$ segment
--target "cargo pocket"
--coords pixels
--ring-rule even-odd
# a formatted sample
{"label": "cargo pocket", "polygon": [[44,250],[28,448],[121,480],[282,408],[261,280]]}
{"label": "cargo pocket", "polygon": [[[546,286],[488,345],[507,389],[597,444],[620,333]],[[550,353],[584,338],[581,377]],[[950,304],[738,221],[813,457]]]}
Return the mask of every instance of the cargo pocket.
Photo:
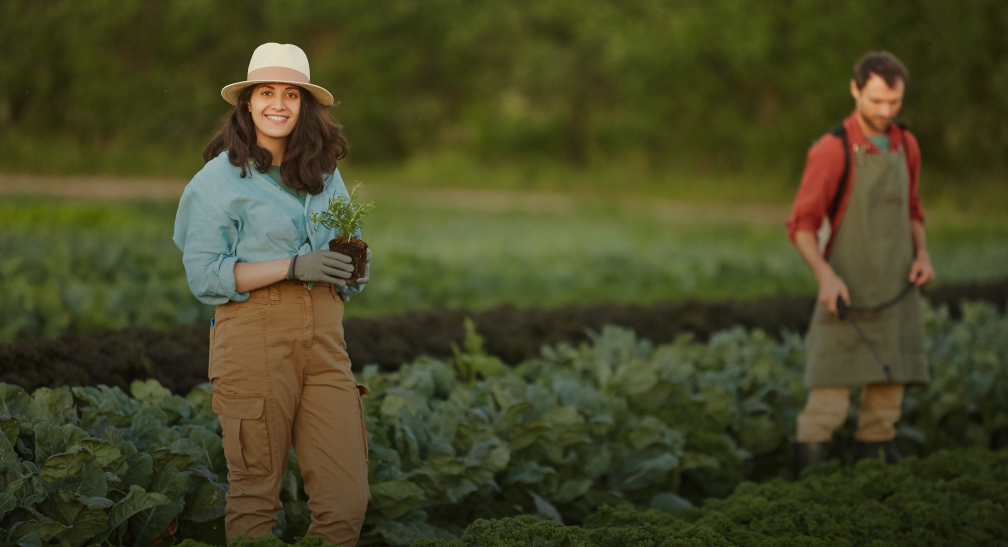
{"label": "cargo pocket", "polygon": [[363,404],[361,398],[362,396],[370,393],[370,390],[365,386],[361,384],[356,385],[359,394],[358,403],[359,403],[360,423],[362,438],[364,452],[365,462],[369,462],[369,453],[366,427],[364,417]]}
{"label": "cargo pocket", "polygon": [[271,448],[264,412],[265,397],[260,396],[242,397],[214,392],[212,402],[213,410],[219,416],[223,432],[223,442],[225,457],[230,471],[237,474],[250,475],[268,475],[272,473]]}

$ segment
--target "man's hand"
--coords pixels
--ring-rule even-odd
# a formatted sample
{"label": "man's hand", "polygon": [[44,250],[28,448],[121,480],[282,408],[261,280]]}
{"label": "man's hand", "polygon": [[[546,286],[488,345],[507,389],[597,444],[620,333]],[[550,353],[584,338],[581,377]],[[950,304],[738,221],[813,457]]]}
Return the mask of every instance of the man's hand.
{"label": "man's hand", "polygon": [[849,306],[850,298],[847,286],[832,268],[819,252],[816,235],[808,231],[798,231],[795,236],[794,244],[812,270],[818,280],[819,288],[818,300],[826,306],[834,315],[838,315],[837,304],[837,298],[841,297]]}
{"label": "man's hand", "polygon": [[837,303],[838,297],[842,298],[844,302],[850,305],[850,298],[848,288],[842,279],[830,268],[824,268],[819,276],[819,287],[818,300],[828,308],[831,313],[838,315]]}
{"label": "man's hand", "polygon": [[372,254],[370,248],[367,249],[365,271],[363,276],[355,281],[346,283],[351,286],[358,286],[363,285],[369,282],[369,264],[371,260]]}
{"label": "man's hand", "polygon": [[919,287],[924,285],[934,279],[935,275],[928,253],[920,253],[911,265],[909,277],[909,281]]}

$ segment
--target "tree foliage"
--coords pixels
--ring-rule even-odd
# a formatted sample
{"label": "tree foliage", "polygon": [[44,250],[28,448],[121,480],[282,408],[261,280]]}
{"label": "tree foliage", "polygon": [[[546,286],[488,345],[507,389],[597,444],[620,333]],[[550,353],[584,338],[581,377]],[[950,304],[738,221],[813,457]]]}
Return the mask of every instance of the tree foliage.
{"label": "tree foliage", "polygon": [[10,0],[0,8],[0,40],[6,55],[0,70],[0,133],[9,138],[60,137],[86,143],[204,143],[227,106],[217,94],[222,86],[242,79],[253,48],[266,41],[298,43],[310,56],[313,82],[328,87],[341,103],[334,113],[345,125],[355,161],[383,162],[451,150],[485,160],[514,162],[543,158],[587,165],[616,158],[635,163],[717,170],[797,168],[807,145],[852,110],[847,85],[853,63],[865,50],[888,49],[906,61],[912,80],[903,116],[920,139],[927,166],[953,172],[1005,172],[1008,136],[1008,4],[995,0],[840,3],[821,0],[778,0],[756,4],[733,0],[690,0],[672,3],[644,0],[572,1],[409,0],[320,2],[263,0],[250,2]]}

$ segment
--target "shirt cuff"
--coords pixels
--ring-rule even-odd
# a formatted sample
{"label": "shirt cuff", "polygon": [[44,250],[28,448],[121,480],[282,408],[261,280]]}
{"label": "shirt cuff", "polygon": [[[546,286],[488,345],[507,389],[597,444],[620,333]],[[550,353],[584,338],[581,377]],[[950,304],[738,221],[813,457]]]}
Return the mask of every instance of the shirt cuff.
{"label": "shirt cuff", "polygon": [[237,302],[245,302],[250,296],[249,292],[240,294],[236,292],[236,282],[234,274],[234,270],[236,263],[240,261],[237,257],[229,256],[221,259],[219,265],[219,279],[223,293],[227,296],[229,300]]}
{"label": "shirt cuff", "polygon": [[348,285],[343,288],[343,293],[348,296],[354,296],[360,294],[366,285],[367,284],[363,284],[365,285],[353,286]]}

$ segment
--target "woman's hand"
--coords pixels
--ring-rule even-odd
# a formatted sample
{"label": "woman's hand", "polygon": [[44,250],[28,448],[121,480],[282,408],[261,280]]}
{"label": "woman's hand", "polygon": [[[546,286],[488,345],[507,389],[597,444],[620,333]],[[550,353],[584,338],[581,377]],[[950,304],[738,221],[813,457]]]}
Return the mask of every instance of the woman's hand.
{"label": "woman's hand", "polygon": [[352,259],[348,256],[337,252],[325,250],[317,250],[305,255],[292,257],[286,278],[290,280],[309,281],[318,281],[325,282],[342,287],[345,286],[353,271]]}
{"label": "woman's hand", "polygon": [[358,286],[363,285],[369,282],[369,264],[371,260],[372,253],[371,253],[370,249],[367,249],[365,271],[363,277],[360,278],[353,282],[349,282],[346,284],[353,286]]}

